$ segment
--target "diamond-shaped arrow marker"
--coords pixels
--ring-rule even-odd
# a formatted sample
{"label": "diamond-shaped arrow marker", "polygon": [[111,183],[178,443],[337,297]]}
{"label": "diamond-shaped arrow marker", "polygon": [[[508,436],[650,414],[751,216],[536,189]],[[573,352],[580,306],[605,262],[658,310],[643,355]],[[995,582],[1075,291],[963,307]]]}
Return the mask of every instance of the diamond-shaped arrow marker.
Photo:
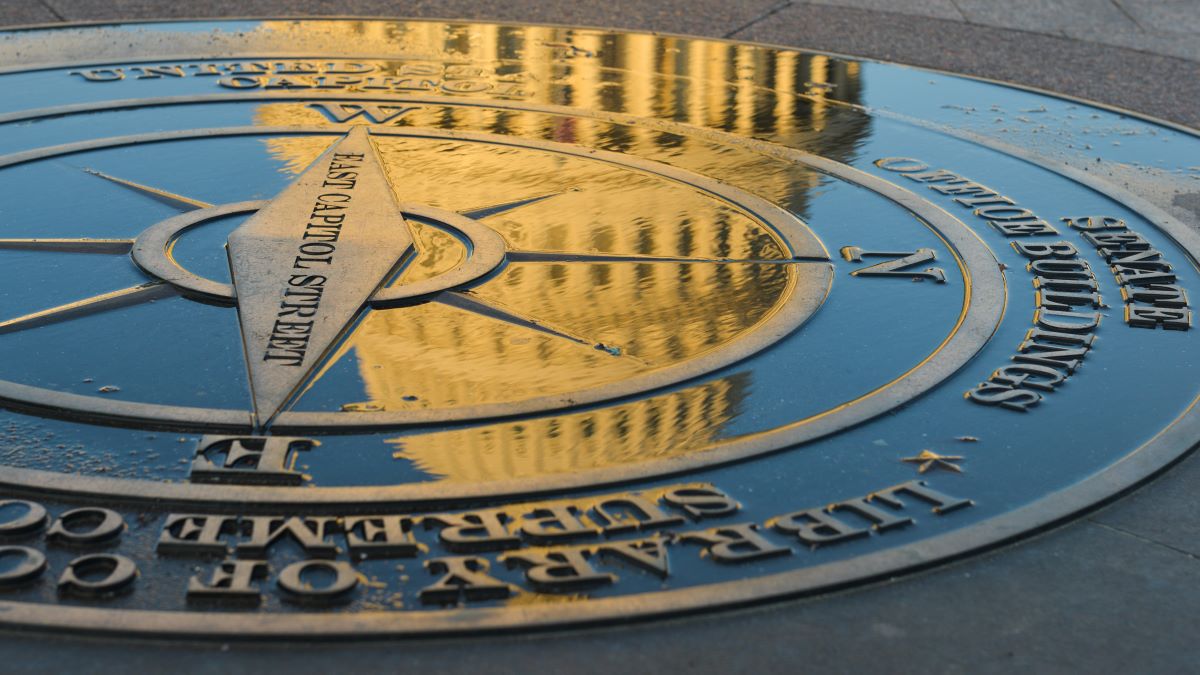
{"label": "diamond-shaped arrow marker", "polygon": [[323,358],[354,321],[373,293],[386,281],[414,242],[365,126],[356,127],[312,163],[299,178],[230,235],[227,245],[256,417],[259,426],[267,425],[297,393]]}

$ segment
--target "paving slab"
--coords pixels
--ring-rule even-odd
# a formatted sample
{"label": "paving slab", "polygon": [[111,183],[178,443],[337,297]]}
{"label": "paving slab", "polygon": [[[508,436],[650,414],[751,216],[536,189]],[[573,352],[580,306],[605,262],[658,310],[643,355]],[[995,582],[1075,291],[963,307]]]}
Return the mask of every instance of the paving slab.
{"label": "paving slab", "polygon": [[1174,469],[1164,473],[1154,481],[1142,487],[1136,492],[1091,516],[1091,521],[1200,559],[1200,501],[1194,498],[1200,490],[1200,456],[1192,455]]}
{"label": "paving slab", "polygon": [[822,5],[860,9],[962,21],[966,20],[964,14],[956,5],[956,0],[807,0],[804,4]]}
{"label": "paving slab", "polygon": [[37,2],[31,2],[27,0],[0,0],[0,21],[10,25],[17,24],[54,22],[60,20],[51,10]]}
{"label": "paving slab", "polygon": [[1143,30],[1193,34],[1200,32],[1200,4],[1194,0],[1114,0]]}
{"label": "paving slab", "polygon": [[735,34],[737,39],[783,44],[857,55],[1013,82],[1146,112],[1176,122],[1200,126],[1200,64],[1193,61],[1049,35],[921,17],[837,7],[793,4]]}
{"label": "paving slab", "polygon": [[956,21],[982,26],[1003,28],[1063,37],[1200,61],[1200,2],[1185,0],[1174,2],[1096,0],[1019,0],[1015,2],[999,3],[982,0],[906,0],[899,2],[880,0],[807,0],[789,5],[814,5],[858,9]]}
{"label": "paving slab", "polygon": [[1064,34],[1068,37],[1082,41],[1125,47],[1142,51],[1200,61],[1200,34],[1181,32],[1150,32],[1139,29],[1121,29],[1114,27],[1072,27],[1064,28]]}
{"label": "paving slab", "polygon": [[1005,2],[996,2],[992,0],[954,0],[967,22],[980,25],[1024,30],[1042,33],[1064,33],[1068,27],[1084,28],[1136,29],[1138,27],[1120,7],[1106,0],[1009,0]]}

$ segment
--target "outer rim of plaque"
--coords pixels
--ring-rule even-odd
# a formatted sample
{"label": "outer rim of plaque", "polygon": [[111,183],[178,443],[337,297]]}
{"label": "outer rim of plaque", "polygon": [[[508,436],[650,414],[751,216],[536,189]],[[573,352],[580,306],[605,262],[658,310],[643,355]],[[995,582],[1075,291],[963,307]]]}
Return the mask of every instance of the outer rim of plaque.
{"label": "outer rim of plaque", "polygon": [[911,544],[837,562],[755,578],[624,597],[595,599],[580,603],[523,607],[519,610],[492,608],[450,611],[428,610],[400,613],[380,611],[348,614],[306,613],[268,615],[77,607],[25,602],[0,601],[4,623],[31,628],[128,637],[168,637],[227,641],[302,637],[309,640],[374,639],[473,635],[621,622],[743,606],[865,584],[900,573],[910,573],[1027,537],[1113,500],[1182,459],[1187,453],[1178,453],[1176,445],[1200,431],[1200,412],[1194,402],[1173,424],[1149,441],[1092,477],[1015,510],[956,531]]}
{"label": "outer rim of plaque", "polygon": [[[648,480],[748,459],[809,442],[869,420],[931,390],[971,360],[1003,320],[1007,291],[1004,275],[990,249],[969,226],[940,207],[902,187],[850,166],[792,148],[778,147],[778,154],[766,150],[778,146],[684,124],[670,123],[677,133],[708,134],[782,161],[798,163],[874,193],[911,214],[948,245],[965,281],[963,308],[955,326],[932,351],[904,373],[877,388],[835,408],[771,430],[729,440],[708,449],[698,449],[689,456],[594,469],[580,474],[564,474],[463,485],[423,484],[392,486],[353,486],[312,489],[279,487],[268,493],[253,487],[225,485],[198,485],[100,477],[84,477],[43,470],[3,467],[0,471],[0,485],[43,494],[211,506],[215,501],[238,502],[251,509],[293,505],[330,509],[347,504],[443,503],[453,500],[510,498]],[[245,127],[243,133],[332,133],[331,129]],[[29,396],[10,396],[4,396],[9,407],[38,413],[45,403],[21,404]],[[524,108],[533,111],[587,116],[587,110],[539,105]],[[164,140],[199,137],[195,130],[151,134]],[[10,159],[30,154],[30,162],[63,145],[9,154]],[[637,124],[641,117],[618,114],[611,123]],[[126,136],[95,141],[103,147]],[[7,384],[6,389],[25,390],[25,386]],[[279,427],[293,428],[282,416]],[[85,415],[79,421],[98,421]],[[90,146],[92,141],[71,145]],[[7,164],[24,163],[20,158]]]}
{"label": "outer rim of plaque", "polygon": [[[1034,535],[1116,499],[1178,463],[1194,450],[1200,429],[1200,397],[1190,402],[1184,412],[1148,441],[1097,473],[1018,509],[944,535],[841,562],[746,580],[572,604],[569,608],[538,606],[521,608],[521,622],[503,620],[513,610],[497,609],[461,610],[439,620],[413,612],[400,615],[383,612],[356,615],[302,614],[268,616],[65,607],[0,600],[0,608],[6,623],[33,628],[135,638],[149,636],[217,640],[303,637],[310,640],[359,638],[368,639],[453,635],[560,628],[583,624],[612,623],[736,607],[865,584],[898,573],[910,573]],[[778,45],[678,34],[529,22],[525,25],[603,30],[741,44],[914,68],[929,72],[1008,87],[1106,110],[1199,137],[1200,130],[1131,110],[1021,84],[880,60]],[[39,24],[4,28],[1,32],[141,23],[171,23],[249,20],[335,20],[344,19],[505,24],[500,21],[461,21],[431,18],[405,19],[377,17],[282,17],[260,18],[215,17],[200,19],[167,19]],[[1195,260],[1178,235],[1179,222],[1155,222],[1154,226],[1173,238]],[[1123,196],[1117,200],[1125,203],[1129,193],[1118,190]],[[204,621],[218,615],[221,622]]]}

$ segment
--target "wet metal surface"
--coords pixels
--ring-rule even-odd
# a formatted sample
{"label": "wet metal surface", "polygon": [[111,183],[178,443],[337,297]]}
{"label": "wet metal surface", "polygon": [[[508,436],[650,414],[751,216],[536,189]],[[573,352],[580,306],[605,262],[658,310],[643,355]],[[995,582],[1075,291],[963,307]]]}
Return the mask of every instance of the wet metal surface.
{"label": "wet metal surface", "polygon": [[[1189,295],[1197,280],[1187,195],[1195,189],[1194,136],[1077,102],[894,66],[703,40],[540,27],[354,21],[177,23],[12,33],[0,41],[9,96],[0,103],[0,322],[5,465],[7,532],[8,622],[178,634],[402,634],[526,627],[696,610],[862,581],[990,545],[1075,512],[1137,481],[1187,450],[1193,433],[1195,343]],[[370,174],[373,240],[321,226],[352,178],[320,164],[343,153],[337,171]],[[238,242],[278,232],[326,248],[267,255]],[[300,349],[295,373],[276,380],[262,368]],[[292,304],[283,289],[354,288]],[[333,267],[333,253],[362,263]]]}

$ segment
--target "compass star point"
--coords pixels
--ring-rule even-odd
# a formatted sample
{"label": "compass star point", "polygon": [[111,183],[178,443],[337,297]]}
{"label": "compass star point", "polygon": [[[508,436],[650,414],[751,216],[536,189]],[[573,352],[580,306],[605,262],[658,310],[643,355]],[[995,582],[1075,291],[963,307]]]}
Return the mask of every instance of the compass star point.
{"label": "compass star point", "polygon": [[964,456],[940,455],[928,449],[924,449],[915,456],[900,458],[901,462],[913,464],[917,464],[918,473],[924,474],[931,469],[938,468],[958,473],[963,473],[963,468],[956,463],[964,460]]}
{"label": "compass star point", "polygon": [[372,295],[389,277],[414,242],[366,127],[356,126],[334,143],[285,189],[229,236],[227,246],[257,424],[265,427],[299,394],[355,323]]}

